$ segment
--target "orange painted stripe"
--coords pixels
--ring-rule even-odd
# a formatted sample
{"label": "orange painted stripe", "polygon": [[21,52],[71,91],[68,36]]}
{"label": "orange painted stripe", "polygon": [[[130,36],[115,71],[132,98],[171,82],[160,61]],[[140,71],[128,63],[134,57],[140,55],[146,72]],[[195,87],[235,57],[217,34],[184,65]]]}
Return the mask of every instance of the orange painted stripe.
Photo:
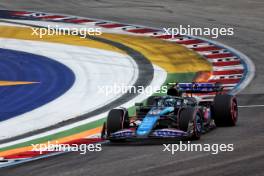
{"label": "orange painted stripe", "polygon": [[40,83],[38,82],[31,82],[17,81],[0,81],[0,86],[11,86],[20,85],[33,84]]}
{"label": "orange painted stripe", "polygon": [[[86,138],[85,137],[93,135],[101,132],[102,128],[103,127],[98,127],[90,130],[89,130],[76,134],[62,138],[50,141],[49,140],[50,144],[57,144],[66,143],[76,139]],[[31,146],[25,146],[27,147],[16,148],[18,149],[13,149],[1,152],[0,151],[0,156],[3,157],[10,155],[16,154],[28,151],[30,151],[34,148]],[[41,143],[44,144],[48,144],[48,142],[44,142],[46,143]]]}

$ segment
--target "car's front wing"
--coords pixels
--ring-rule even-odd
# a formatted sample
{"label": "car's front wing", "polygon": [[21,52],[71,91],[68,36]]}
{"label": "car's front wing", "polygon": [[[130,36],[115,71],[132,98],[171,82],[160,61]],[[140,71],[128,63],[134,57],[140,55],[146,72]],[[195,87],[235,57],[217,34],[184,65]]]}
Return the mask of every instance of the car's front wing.
{"label": "car's front wing", "polygon": [[133,129],[126,129],[118,131],[114,133],[111,133],[110,136],[106,137],[109,139],[129,139],[136,138],[134,139],[151,138],[177,138],[188,137],[189,135],[189,133],[176,129],[168,129],[164,128],[166,129],[158,129],[154,130],[147,136],[140,136],[136,135],[136,131]]}

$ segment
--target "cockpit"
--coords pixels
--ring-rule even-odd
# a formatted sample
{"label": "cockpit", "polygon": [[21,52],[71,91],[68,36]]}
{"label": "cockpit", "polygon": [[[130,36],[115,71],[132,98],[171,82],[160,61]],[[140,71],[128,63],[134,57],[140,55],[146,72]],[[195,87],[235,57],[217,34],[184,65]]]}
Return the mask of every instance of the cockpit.
{"label": "cockpit", "polygon": [[166,97],[165,98],[161,98],[157,100],[157,106],[164,107],[170,107],[181,106],[183,103],[183,99],[178,98]]}

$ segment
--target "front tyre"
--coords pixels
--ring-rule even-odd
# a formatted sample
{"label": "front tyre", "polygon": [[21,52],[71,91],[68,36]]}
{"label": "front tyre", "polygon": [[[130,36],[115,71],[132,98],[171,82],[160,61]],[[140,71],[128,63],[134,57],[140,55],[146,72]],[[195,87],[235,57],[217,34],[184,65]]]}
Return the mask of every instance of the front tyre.
{"label": "front tyre", "polygon": [[202,125],[203,125],[202,121],[202,117],[200,112],[199,109],[191,107],[189,107],[182,110],[181,109],[179,120],[179,129],[188,133],[190,137],[191,140],[196,140],[200,139],[201,134],[202,130]]}
{"label": "front tyre", "polygon": [[[125,108],[122,108],[118,109],[112,109],[109,113],[107,119],[106,125],[106,129],[107,137],[108,137],[113,133],[123,129],[129,127],[129,123],[128,112]],[[119,140],[111,139],[110,140],[110,141],[115,142],[116,142]]]}

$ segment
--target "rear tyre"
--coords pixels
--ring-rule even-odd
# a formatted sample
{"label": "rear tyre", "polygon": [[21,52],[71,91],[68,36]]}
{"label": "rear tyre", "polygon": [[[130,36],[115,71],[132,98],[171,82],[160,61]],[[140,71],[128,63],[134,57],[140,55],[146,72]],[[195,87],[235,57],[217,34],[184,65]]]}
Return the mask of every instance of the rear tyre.
{"label": "rear tyre", "polygon": [[215,121],[216,126],[235,126],[237,121],[238,115],[237,101],[235,97],[231,95],[226,94],[224,95],[216,95],[214,99],[213,112],[213,117]]}
{"label": "rear tyre", "polygon": [[167,95],[181,97],[182,95],[182,93],[175,88],[171,87],[173,88],[169,88],[167,92]]}
{"label": "rear tyre", "polygon": [[189,107],[187,108],[182,110],[180,114],[179,121],[179,129],[188,133],[189,133],[190,139],[192,140],[196,140],[200,139],[202,128],[202,118],[200,113],[198,109],[196,108]]}
{"label": "rear tyre", "polygon": [[[112,109],[109,113],[107,119],[106,128],[107,136],[109,137],[111,134],[112,133],[116,132],[125,128],[128,128],[129,126],[129,122],[128,113],[126,109],[124,108],[120,108],[122,109]],[[121,140],[110,139],[110,141],[115,142],[119,141]]]}

